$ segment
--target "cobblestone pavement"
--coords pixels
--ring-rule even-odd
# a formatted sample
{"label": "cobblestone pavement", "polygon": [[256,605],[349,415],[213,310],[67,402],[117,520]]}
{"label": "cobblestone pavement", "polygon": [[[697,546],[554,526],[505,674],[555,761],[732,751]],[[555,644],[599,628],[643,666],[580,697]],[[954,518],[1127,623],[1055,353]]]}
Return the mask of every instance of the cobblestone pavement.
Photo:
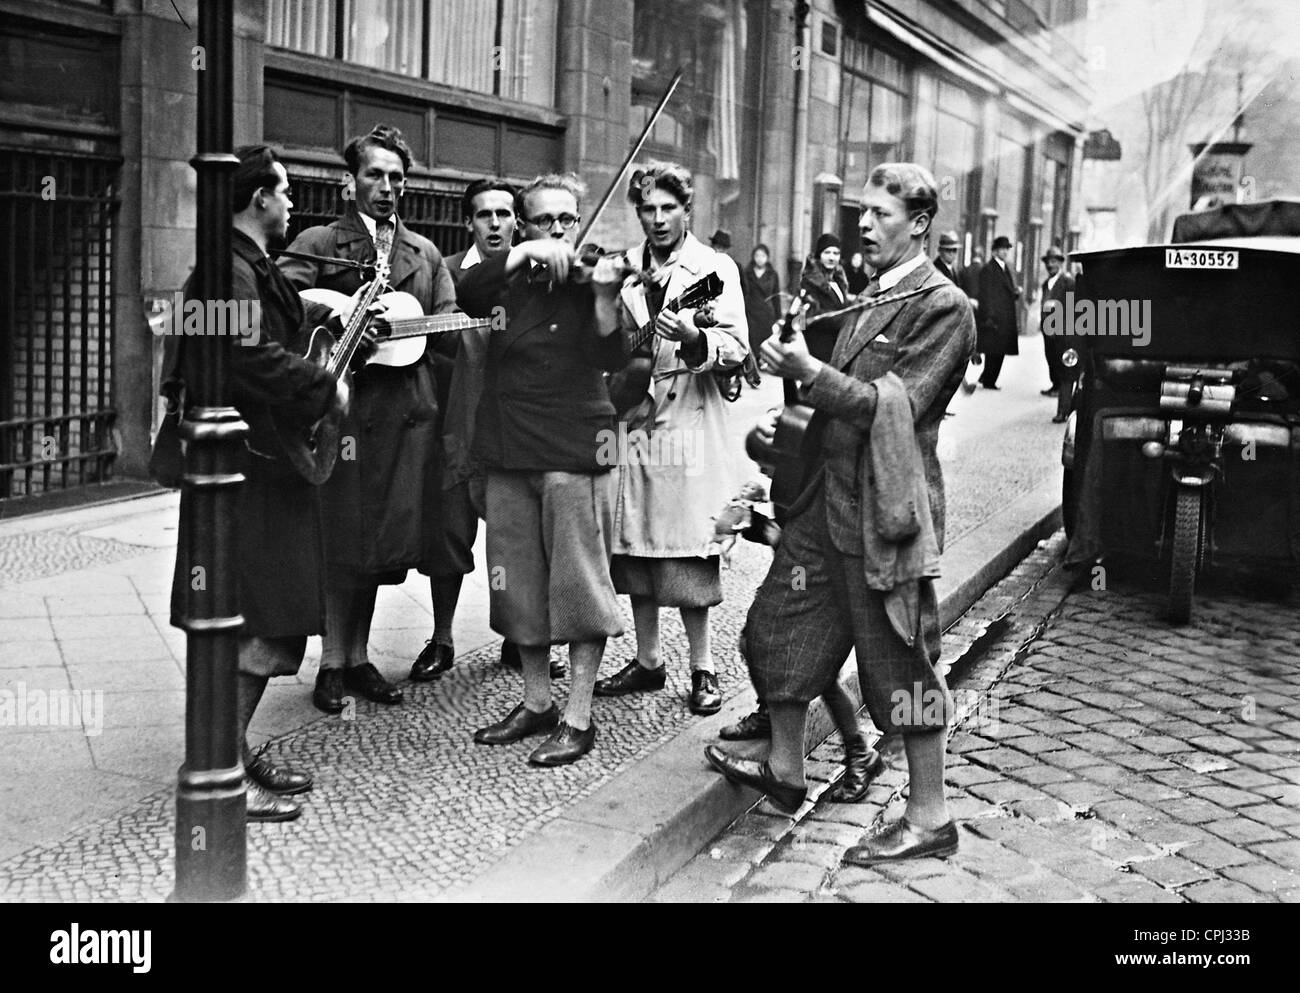
{"label": "cobblestone pavement", "polygon": [[[1300,890],[1300,597],[1270,602],[1220,588],[1199,593],[1192,625],[1176,629],[1163,620],[1160,587],[1110,575],[1107,590],[1077,589],[1056,608],[1068,580],[1059,570],[1016,606],[985,654],[956,683],[965,714],[951,736],[947,782],[951,812],[960,825],[961,846],[956,856],[867,869],[841,865],[841,856],[871,827],[902,815],[906,777],[901,747],[886,745],[890,765],[861,804],[806,803],[797,820],[777,815],[764,801],[737,821],[656,893],[658,901],[811,901],[1296,902]],[[963,620],[988,621],[1021,592],[1024,578],[1059,552],[1060,542],[1035,554]],[[839,774],[839,744],[830,741],[813,752],[809,777],[830,780]],[[971,636],[957,631],[959,649]]]}

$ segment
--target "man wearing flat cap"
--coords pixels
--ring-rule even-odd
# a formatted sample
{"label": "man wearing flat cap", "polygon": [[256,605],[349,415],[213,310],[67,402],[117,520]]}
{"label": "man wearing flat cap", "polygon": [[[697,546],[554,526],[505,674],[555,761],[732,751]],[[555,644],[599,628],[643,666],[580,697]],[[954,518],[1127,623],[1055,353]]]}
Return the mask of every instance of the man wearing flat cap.
{"label": "man wearing flat cap", "polygon": [[1021,293],[1007,260],[1012,243],[1005,235],[999,235],[992,242],[992,258],[981,270],[979,283],[978,334],[978,350],[984,357],[984,370],[980,378],[981,385],[988,389],[998,390],[997,381],[1005,355],[1018,355],[1019,313],[1018,302]]}
{"label": "man wearing flat cap", "polygon": [[[1065,420],[1064,413],[1068,408],[1073,376],[1063,363],[1062,357],[1069,345],[1068,339],[1060,335],[1048,335],[1044,329],[1044,351],[1049,371],[1050,387],[1042,392],[1044,396],[1058,396],[1058,407],[1054,422],[1059,423]],[[1073,277],[1062,271],[1065,260],[1065,256],[1060,247],[1054,244],[1047,251],[1042,259],[1049,275],[1042,285],[1041,302],[1041,316],[1045,319],[1052,310],[1060,310],[1068,306],[1066,293],[1073,291],[1075,285]],[[1040,330],[1047,323],[1044,319],[1040,323]]]}

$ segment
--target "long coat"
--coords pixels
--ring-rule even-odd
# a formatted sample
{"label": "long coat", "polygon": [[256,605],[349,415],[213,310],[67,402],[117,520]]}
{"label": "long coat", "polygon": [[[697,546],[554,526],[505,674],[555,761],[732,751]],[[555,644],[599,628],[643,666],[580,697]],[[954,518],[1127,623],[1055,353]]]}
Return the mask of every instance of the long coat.
{"label": "long coat", "polygon": [[[476,416],[483,385],[484,371],[491,334],[490,329],[474,328],[461,330],[457,336],[457,346],[445,406],[440,403],[442,415],[442,438],[444,457],[443,489],[449,489],[475,476],[475,466],[471,454]],[[469,249],[445,258],[445,263],[457,289],[463,273],[478,263],[465,264]]]}
{"label": "long coat", "polygon": [[780,288],[779,278],[773,266],[769,264],[761,275],[756,272],[752,261],[741,270],[741,276],[750,351],[755,353],[761,344],[770,335],[772,326],[779,318],[781,309],[779,300]]}
{"label": "long coat", "polygon": [[[738,366],[748,354],[744,302],[738,270],[730,256],[716,252],[688,233],[665,288],[664,301],[669,301],[710,273],[718,273],[725,288],[712,309],[716,325],[700,329],[705,341],[706,357],[702,366],[690,367],[680,358],[677,344],[654,335],[652,377],[645,396],[620,425],[615,453],[618,463],[613,553],[658,558],[699,557],[709,556],[715,517],[736,493],[735,455],[727,440],[727,404],[710,370]],[[643,287],[629,278],[621,292],[621,319],[628,333],[650,320]],[[630,258],[642,258],[644,244],[629,252]]]}
{"label": "long coat", "polygon": [[457,289],[459,304],[473,317],[491,317],[495,308],[505,304],[507,327],[490,334],[472,445],[472,458],[490,471],[605,473],[612,464],[599,458],[603,444],[614,436],[616,422],[602,370],[615,370],[626,364],[626,352],[618,332],[601,337],[596,328],[594,295],[590,287],[570,281],[555,285],[535,281],[527,266],[506,277],[504,254],[461,272]]}
{"label": "long coat", "polygon": [[1018,349],[1020,289],[1016,286],[1009,266],[1004,268],[995,260],[990,260],[981,269],[979,277],[978,350],[984,354],[1018,355]]}
{"label": "long coat", "polygon": [[[261,315],[260,338],[255,346],[227,337],[231,399],[250,429],[240,467],[246,477],[237,496],[235,547],[236,603],[246,622],[242,634],[265,638],[312,635],[324,632],[324,557],[318,489],[301,478],[285,460],[280,431],[311,425],[325,413],[335,394],[334,380],[324,370],[301,357],[307,346],[311,327],[298,296],[256,244],[239,231],[233,233],[232,299],[258,301]],[[180,627],[187,587],[197,579],[210,580],[210,563],[206,573],[195,573],[186,548],[178,545],[171,599],[171,624]],[[177,373],[190,385],[198,380],[200,351],[181,340]],[[189,494],[183,492],[181,506],[182,527],[191,517]],[[192,299],[193,276],[184,291]]]}
{"label": "long coat", "polygon": [[1073,291],[1075,287],[1074,278],[1062,271],[1049,290],[1046,280],[1042,283],[1040,301],[1040,330],[1043,331],[1045,357],[1048,365],[1052,384],[1057,386],[1072,376],[1062,361],[1063,354],[1071,346],[1068,337],[1061,335],[1048,335],[1044,329],[1041,317],[1046,315],[1049,303],[1055,307],[1063,309],[1066,305],[1066,294]]}
{"label": "long coat", "polygon": [[[428,573],[439,548],[438,525],[441,468],[436,391],[432,360],[427,352],[416,364],[399,368],[371,365],[356,373],[352,407],[339,430],[344,444],[354,438],[354,450],[342,452],[329,481],[321,488],[330,568],[361,574],[396,574],[414,566]],[[389,259],[391,287],[414,295],[427,315],[455,310],[455,291],[442,257],[431,241],[407,229],[399,219]],[[303,231],[290,247],[295,252],[369,262],[377,257],[371,237],[354,208],[336,222]],[[353,294],[364,281],[356,270],[285,258],[278,264],[290,283],[299,290],[315,286]]]}

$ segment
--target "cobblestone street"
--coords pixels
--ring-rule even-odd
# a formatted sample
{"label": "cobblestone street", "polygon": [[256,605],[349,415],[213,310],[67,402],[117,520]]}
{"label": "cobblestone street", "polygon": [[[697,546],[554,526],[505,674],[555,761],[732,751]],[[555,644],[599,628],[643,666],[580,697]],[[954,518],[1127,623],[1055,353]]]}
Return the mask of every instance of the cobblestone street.
{"label": "cobblestone street", "polygon": [[[764,801],[730,827],[655,895],[659,901],[930,901],[1227,902],[1300,901],[1300,598],[1271,603],[1222,589],[1201,590],[1190,627],[1176,629],[1162,619],[1160,588],[1110,576],[1105,591],[1084,587],[1065,596],[1070,574],[1048,571],[1062,547],[1058,542],[1036,553],[970,612],[947,657],[971,642],[971,630],[1001,615],[1009,598],[1018,601],[996,638],[954,685],[965,712],[951,737],[947,781],[951,813],[960,822],[960,848],[956,856],[869,869],[841,865],[841,857],[870,827],[901,816],[906,777],[900,746],[885,748],[890,765],[862,804],[807,803],[796,820],[779,816]],[[828,781],[839,774],[840,747],[834,738],[812,753],[810,777]]]}

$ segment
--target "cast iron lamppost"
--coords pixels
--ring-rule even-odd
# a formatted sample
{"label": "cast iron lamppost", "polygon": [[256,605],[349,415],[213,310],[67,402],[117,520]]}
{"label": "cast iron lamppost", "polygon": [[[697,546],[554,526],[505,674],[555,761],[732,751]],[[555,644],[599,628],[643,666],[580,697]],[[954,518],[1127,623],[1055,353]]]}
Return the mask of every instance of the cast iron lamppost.
{"label": "cast iron lamppost", "polygon": [[[247,426],[228,401],[227,354],[233,339],[222,334],[187,337],[183,345],[198,352],[197,377],[187,384],[189,406],[179,431],[187,443],[179,542],[187,551],[192,571],[187,580],[183,625],[187,633],[185,762],[179,771],[175,836],[176,878],[172,899],[181,902],[233,900],[246,890],[245,792],[236,717],[237,638],[244,622],[236,603],[234,545],[236,503],[243,478],[237,461]],[[233,136],[233,4],[223,1],[199,3],[198,40],[206,59],[198,84],[198,154],[190,160],[197,173],[196,299],[225,300],[231,296],[232,214],[231,174],[239,160],[230,152]]]}

